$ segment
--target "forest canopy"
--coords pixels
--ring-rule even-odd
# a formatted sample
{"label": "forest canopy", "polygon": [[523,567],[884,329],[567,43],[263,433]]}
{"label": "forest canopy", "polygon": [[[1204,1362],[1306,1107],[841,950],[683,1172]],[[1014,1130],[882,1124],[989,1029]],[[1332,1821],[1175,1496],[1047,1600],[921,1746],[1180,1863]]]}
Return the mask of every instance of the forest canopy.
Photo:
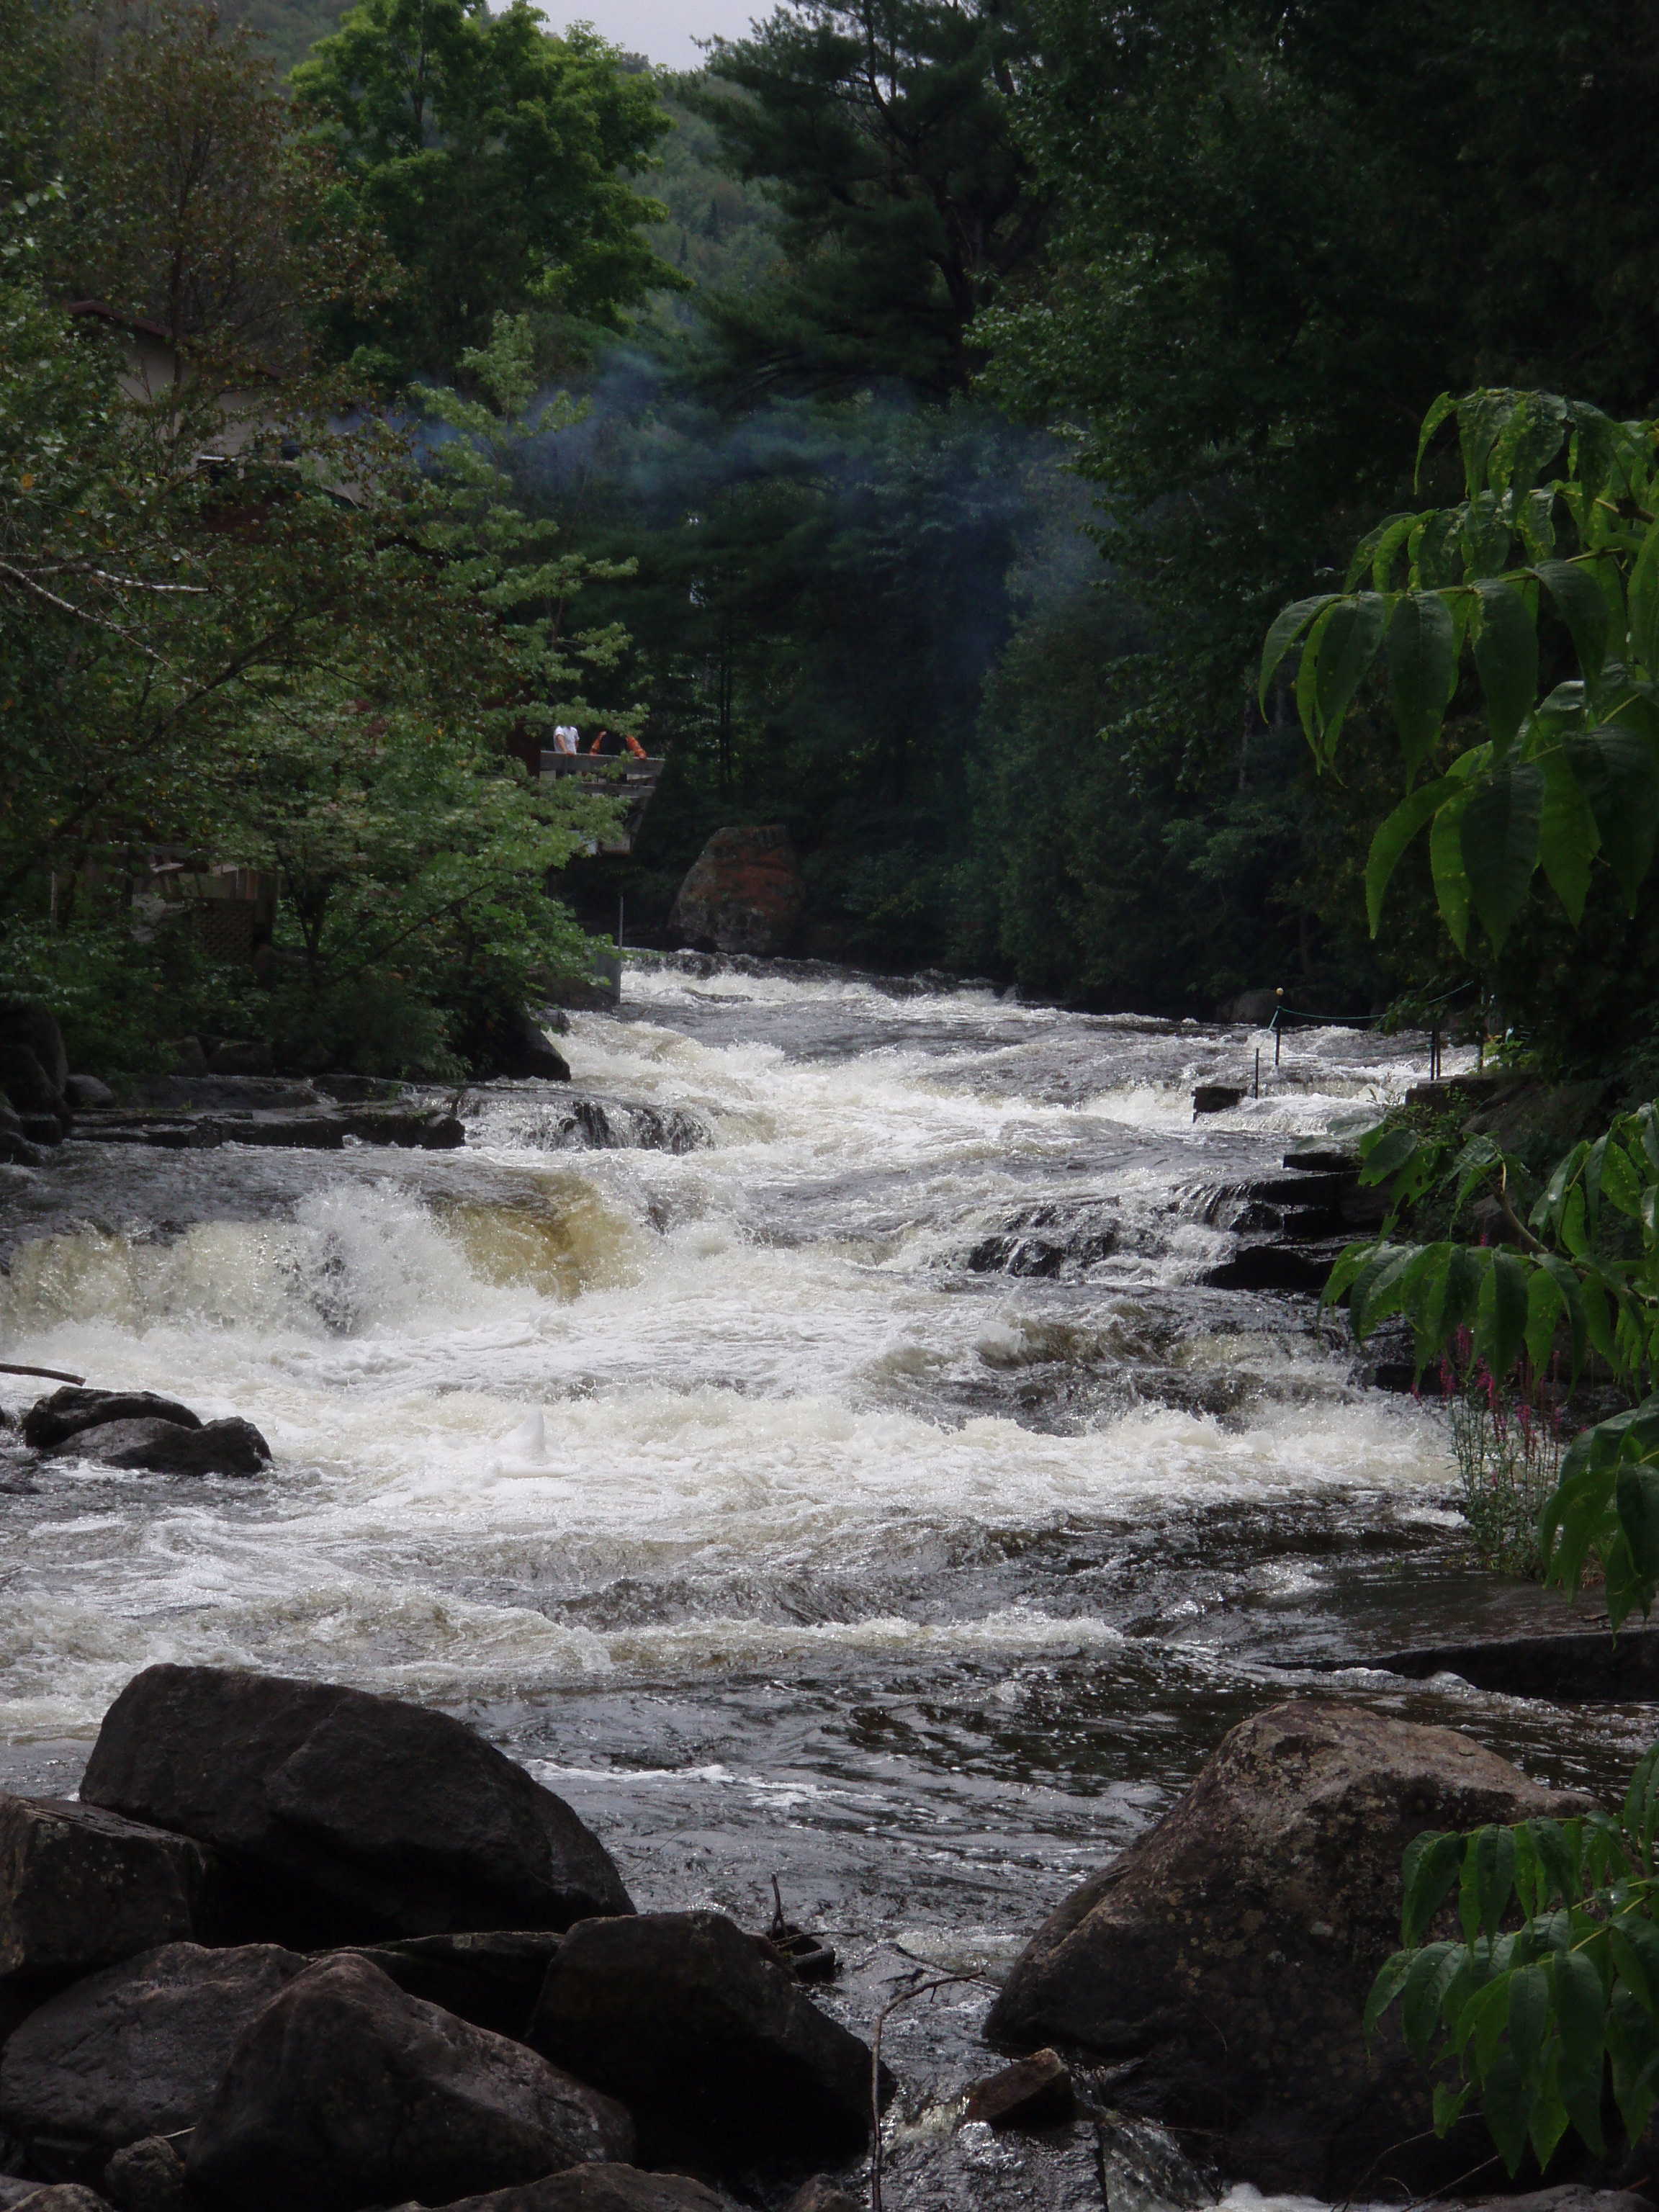
{"label": "forest canopy", "polygon": [[[1294,699],[1301,639],[1258,696],[1261,642],[1280,608],[1343,592],[1350,548],[1377,515],[1448,507],[1458,486],[1437,448],[1413,489],[1418,422],[1440,392],[1542,391],[1619,422],[1659,406],[1650,117],[1659,39],[1626,0],[1283,9],[1166,0],[1109,21],[1084,0],[793,0],[675,75],[514,2],[260,0],[234,15],[161,0],[0,0],[0,143],[8,309],[6,580],[11,969],[45,974],[77,931],[104,962],[137,957],[89,890],[92,852],[137,839],[275,854],[244,811],[270,780],[414,819],[428,760],[434,824],[402,850],[390,902],[450,885],[437,856],[463,788],[501,832],[502,920],[479,919],[449,970],[401,970],[430,1055],[461,1052],[478,1009],[455,978],[501,929],[508,994],[625,898],[639,932],[661,932],[678,879],[716,826],[781,821],[804,855],[809,903],[796,950],[884,968],[939,964],[1082,1005],[1199,1013],[1263,986],[1329,1012],[1465,988],[1551,1066],[1644,1054],[1659,947],[1651,896],[1590,878],[1578,921],[1528,894],[1495,933],[1449,928],[1425,853],[1406,849],[1376,933],[1364,890],[1372,836],[1405,797],[1384,657],[1352,689],[1339,760],[1306,741]],[[540,727],[576,713],[641,731],[665,776],[632,856],[582,858],[585,833],[524,775]],[[240,495],[196,468],[214,392],[263,379],[261,467],[287,471],[257,531],[226,523]],[[191,372],[161,408],[123,390],[120,328],[160,330]],[[1473,660],[1449,685],[1419,765],[1431,780],[1477,743],[1483,696]],[[88,594],[64,588],[84,508],[123,556]],[[1541,667],[1565,666],[1571,640],[1547,605],[1537,626]],[[280,672],[241,635],[258,609],[283,637]],[[246,977],[162,983],[161,990],[241,993]]]}

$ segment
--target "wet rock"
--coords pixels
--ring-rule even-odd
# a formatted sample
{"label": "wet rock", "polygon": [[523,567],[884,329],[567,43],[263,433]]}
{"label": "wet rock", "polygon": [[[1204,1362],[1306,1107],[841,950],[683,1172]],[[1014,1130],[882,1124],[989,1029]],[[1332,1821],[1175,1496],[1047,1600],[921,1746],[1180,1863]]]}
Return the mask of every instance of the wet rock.
{"label": "wet rock", "polygon": [[1540,1698],[1560,1705],[1599,1700],[1659,1700],[1659,1631],[1626,1629],[1615,1638],[1609,1632],[1572,1632],[1425,1648],[1332,1663],[1373,1668],[1422,1681],[1441,1674],[1453,1674],[1479,1689],[1514,1696]]}
{"label": "wet rock", "polygon": [[1063,2124],[1075,2117],[1077,2100],[1069,2069],[1053,2049],[1042,2049],[971,2085],[963,2117],[969,2122],[981,2122],[994,2129],[1042,2127]]}
{"label": "wet rock", "polygon": [[0,1164],[37,1167],[45,1164],[46,1151],[29,1138],[23,1119],[9,1106],[3,1088],[0,1088]]}
{"label": "wet rock", "polygon": [[178,2148],[164,2137],[149,2136],[122,2148],[109,2162],[103,2179],[103,2188],[118,2212],[186,2212],[187,2204],[185,2164]]}
{"label": "wet rock", "polygon": [[15,1110],[24,1115],[58,1113],[64,1103],[62,1090],[52,1082],[36,1054],[26,1044],[9,1038],[0,1030],[0,1084]]}
{"label": "wet rock", "polygon": [[169,2134],[194,2126],[243,2029],[306,1965],[304,1959],[272,1945],[209,1950],[191,1943],[173,1943],[78,1982],[38,2008],[15,2030],[0,2053],[0,2118],[28,2145],[32,2164],[53,2179],[89,2179],[100,2174],[114,2151],[144,2136]]}
{"label": "wet rock", "polygon": [[1651,2199],[1628,2191],[1597,2190],[1582,2184],[1569,2184],[1531,2192],[1461,2203],[1447,2203],[1443,2212],[1655,2212]]}
{"label": "wet rock", "polygon": [[1322,1292],[1339,1257],[1351,1239],[1342,1236],[1305,1242],[1243,1243],[1231,1259],[1204,1272],[1200,1279],[1206,1286],[1225,1289]]}
{"label": "wet rock", "polygon": [[18,2212],[111,2212],[107,2200],[92,2189],[76,2184],[35,2186],[30,2195],[14,2200]]}
{"label": "wet rock", "polygon": [[23,2203],[31,2197],[38,2197],[42,2191],[42,2184],[37,2179],[29,2179],[0,2172],[0,2212],[13,2212],[13,2209]]}
{"label": "wet rock", "polygon": [[461,1148],[465,1141],[465,1125],[456,1115],[443,1108],[413,1104],[386,1103],[361,1105],[344,1116],[345,1133],[359,1142],[410,1149],[445,1150]]}
{"label": "wet rock", "polygon": [[724,1914],[704,1911],[584,1923],[571,1931],[550,1967],[530,2031],[532,2045],[627,2103],[636,2114],[648,2163],[683,2160],[723,2172],[819,2164],[861,2149],[869,2132],[870,2052],[863,2042],[817,2008],[786,1968],[772,1960]]}
{"label": "wet rock", "polygon": [[244,1923],[302,1931],[308,1945],[482,1929],[562,1928],[594,1914],[631,1912],[631,1905],[611,1859],[569,1807],[463,1723],[441,1713],[347,1688],[232,1669],[158,1665],[135,1677],[106,1715],[80,1788],[82,1799],[190,1835],[218,1850],[245,1875]]}
{"label": "wet rock", "polygon": [[243,1419],[228,1418],[188,1428],[161,1418],[106,1421],[81,1431],[55,1449],[59,1455],[79,1455],[114,1468],[180,1475],[224,1474],[243,1476],[261,1475],[270,1464],[270,1449],[258,1430]]}
{"label": "wet rock", "polygon": [[1225,2170],[1262,2188],[1338,2197],[1360,2190],[1385,2151],[1389,2177],[1417,2191],[1465,2179],[1491,2152],[1479,2122],[1462,2122],[1443,2142],[1433,2136],[1426,2075],[1388,2034],[1369,2052],[1361,2028],[1362,2004],[1377,1969],[1397,1945],[1402,1851],[1417,1833],[1584,1810],[1584,1802],[1546,1790],[1470,1739],[1448,1729],[1415,1726],[1346,1705],[1298,1700],[1254,1717],[1228,1735],[1186,1796],[1151,1832],[1060,1906],[1018,1960],[986,2025],[988,2036],[1005,2045],[1044,2042],[1139,2066],[1115,2094],[1126,2106],[1204,2134]]}
{"label": "wet rock", "polygon": [[1192,1092],[1192,1108],[1194,1117],[1231,1111],[1241,1105],[1247,1094],[1247,1086],[1216,1084],[1197,1085]]}
{"label": "wet rock", "polygon": [[370,1947],[352,1947],[386,1974],[406,1993],[440,2005],[465,2020],[501,2034],[520,2039],[526,2031],[550,1962],[563,1939],[546,1929],[438,1935]]}
{"label": "wet rock", "polygon": [[87,1429],[106,1423],[153,1420],[173,1424],[189,1431],[202,1426],[199,1416],[179,1402],[149,1391],[108,1391],[67,1385],[35,1401],[23,1419],[22,1432],[25,1442],[38,1449],[52,1450]]}
{"label": "wet rock", "polygon": [[763,955],[779,952],[793,932],[805,903],[805,887],[798,859],[787,830],[781,825],[722,829],[714,832],[682,882],[668,920],[669,933],[684,945],[725,952]]}
{"label": "wet rock", "polygon": [[[694,2179],[677,2174],[644,2172],[630,2166],[606,2162],[579,2166],[519,2186],[471,2197],[439,2209],[439,2212],[733,2212],[728,2198]],[[401,2212],[419,2212],[419,2207],[404,2207]]]}
{"label": "wet rock", "polygon": [[116,1093],[109,1085],[93,1075],[75,1073],[68,1076],[64,1086],[64,1097],[72,1112],[112,1107],[117,1103]]}
{"label": "wet rock", "polygon": [[861,2208],[855,2199],[827,2176],[815,2176],[804,2184],[789,2199],[783,2212],[861,2212]]}
{"label": "wet rock", "polygon": [[[58,1019],[47,1007],[39,1002],[18,998],[0,999],[0,1064],[9,1051],[26,1052],[32,1057],[43,1074],[53,1101],[61,1103],[69,1073],[68,1058]],[[0,1084],[10,1088],[3,1073],[0,1072]],[[14,1103],[22,1108],[24,1102],[14,1097]]]}
{"label": "wet rock", "polygon": [[58,1800],[0,1796],[0,1978],[36,1988],[49,1986],[194,1935],[206,1874],[205,1855],[196,1843],[97,1808]]}
{"label": "wet rock", "polygon": [[186,2165],[191,2187],[233,2212],[347,2212],[410,2197],[440,2205],[467,2188],[497,2189],[585,2161],[631,2157],[634,2130],[625,2110],[523,2047],[407,1996],[364,1959],[340,1958],[314,1965],[274,2000],[246,2030],[191,2137]]}

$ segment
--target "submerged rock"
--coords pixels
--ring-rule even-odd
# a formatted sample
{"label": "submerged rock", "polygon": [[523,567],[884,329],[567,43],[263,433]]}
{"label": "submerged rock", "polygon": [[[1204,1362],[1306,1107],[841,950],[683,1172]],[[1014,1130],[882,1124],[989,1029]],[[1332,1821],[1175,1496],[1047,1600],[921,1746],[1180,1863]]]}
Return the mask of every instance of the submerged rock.
{"label": "submerged rock", "polygon": [[[644,2172],[626,2164],[600,2163],[576,2166],[521,2185],[470,2197],[438,2209],[436,2212],[732,2212],[729,2199],[693,2179],[676,2174]],[[406,2206],[398,2212],[422,2212],[422,2207]]]}
{"label": "submerged rock", "polygon": [[40,1450],[54,1450],[83,1431],[107,1423],[149,1420],[172,1423],[187,1430],[201,1427],[200,1417],[180,1402],[149,1391],[110,1391],[67,1385],[37,1401],[24,1416],[22,1428],[23,1441]]}
{"label": "submerged rock", "polygon": [[245,1877],[240,1909],[246,1930],[289,1931],[310,1945],[481,1929],[563,1928],[596,1914],[632,1912],[629,1899],[609,1854],[567,1804],[459,1721],[421,1707],[340,1686],[231,1669],[159,1665],[136,1676],[106,1714],[80,1788],[82,1799],[191,1836],[219,1850]]}
{"label": "submerged rock", "polygon": [[191,2137],[186,2164],[191,2189],[232,2212],[347,2212],[410,2197],[441,2204],[459,2189],[503,2187],[587,2160],[628,2159],[633,2152],[633,2126],[624,2109],[523,2047],[406,1995],[364,1959],[340,1958],[313,1966],[268,2006],[244,2033]]}
{"label": "submerged rock", "polygon": [[90,1806],[65,1801],[0,1796],[0,1978],[37,1988],[91,1972],[144,1951],[193,1936],[207,1871],[202,1848],[191,1840]]}
{"label": "submerged rock", "polygon": [[149,2136],[122,2148],[111,2160],[103,2177],[103,2186],[119,2212],[188,2212],[185,2165],[179,2152],[167,2137]]}
{"label": "submerged rock", "polygon": [[1042,2127],[1062,2124],[1076,2115],[1076,2096],[1069,2070],[1055,2051],[1044,2048],[970,2085],[964,2115],[966,2122],[983,2123],[994,2129]]}
{"label": "submerged rock", "polygon": [[1463,2122],[1443,2142],[1433,2135],[1428,2075],[1388,2033],[1368,2051],[1361,2025],[1363,2003],[1376,1971],[1398,1944],[1401,1855],[1418,1833],[1584,1810],[1584,1801],[1547,1790],[1468,1738],[1449,1729],[1409,1724],[1348,1705],[1300,1700],[1260,1714],[1230,1732],[1185,1797],[1149,1833],[1064,1903],[1021,1956],[987,2022],[987,2035],[1006,2046],[1050,2042],[1109,2060],[1140,2062],[1115,2094],[1125,2106],[1203,2134],[1224,2169],[1265,2189],[1338,2197],[1364,2191],[1385,2153],[1389,2178],[1421,2190],[1468,2179],[1491,2152],[1479,2122]]}
{"label": "submerged rock", "polygon": [[53,2177],[75,2179],[100,2174],[113,2151],[148,2136],[166,2136],[196,2125],[243,2029],[307,1964],[301,1957],[270,1944],[212,1950],[184,1942],[164,1946],[76,1984],[33,2013],[12,2034],[0,2054],[0,2118],[28,2145],[33,2165]]}
{"label": "submerged rock", "polygon": [[860,2150],[869,2136],[871,2054],[864,2042],[819,2010],[789,1973],[722,1913],[702,1911],[587,1922],[571,1930],[550,1967],[529,2034],[533,2046],[628,2103],[640,2122],[643,2152],[653,2165],[684,2160],[722,2172],[821,2164]]}
{"label": "submerged rock", "polygon": [[54,1449],[58,1455],[79,1455],[114,1468],[180,1475],[225,1474],[244,1476],[262,1474],[271,1462],[270,1449],[260,1431],[244,1419],[228,1418],[187,1427],[164,1418],[105,1421],[80,1431]]}

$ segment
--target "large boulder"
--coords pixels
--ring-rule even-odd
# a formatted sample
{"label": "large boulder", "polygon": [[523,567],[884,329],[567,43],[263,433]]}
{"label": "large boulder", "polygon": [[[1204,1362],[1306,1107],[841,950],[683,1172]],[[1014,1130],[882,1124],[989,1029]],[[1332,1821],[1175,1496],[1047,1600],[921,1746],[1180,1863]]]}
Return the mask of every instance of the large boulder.
{"label": "large boulder", "polygon": [[668,930],[677,943],[697,949],[760,955],[782,951],[799,922],[805,900],[805,887],[797,856],[787,829],[776,824],[715,830],[682,882],[669,917]]}
{"label": "large boulder", "polygon": [[405,1993],[433,2002],[474,2024],[516,2039],[523,2038],[550,1963],[563,1938],[548,1930],[510,1930],[439,1935],[351,1949],[385,1972]]}
{"label": "large boulder", "polygon": [[[467,2197],[440,2209],[438,2212],[733,2212],[728,2199],[693,2179],[672,2173],[647,2172],[627,2165],[602,2163],[580,2166],[522,2185]],[[419,2207],[399,2208],[399,2212],[422,2212]]]}
{"label": "large boulder", "polygon": [[87,1430],[107,1424],[141,1420],[165,1421],[189,1430],[201,1427],[200,1417],[182,1403],[147,1390],[113,1391],[66,1385],[35,1401],[22,1419],[23,1441],[39,1450],[54,1450]]}
{"label": "large boulder", "polygon": [[195,2125],[244,2028],[307,1963],[275,1945],[211,1950],[183,1942],[166,1945],[74,1984],[33,2012],[13,2033],[0,2052],[0,2121],[27,2144],[32,2164],[52,2179],[94,2179],[115,2151],[144,2136],[167,2136]]}
{"label": "large boulder", "polygon": [[859,2151],[868,2139],[872,2054],[863,2042],[817,2008],[787,1971],[723,1914],[703,1911],[587,1922],[571,1930],[550,1966],[528,2036],[533,2047],[626,2102],[636,2115],[647,2164],[684,2161],[724,2173],[823,2165]]}
{"label": "large boulder", "polygon": [[0,1977],[12,1985],[43,1989],[195,1934],[206,1870],[205,1854],[193,1841],[82,1803],[0,1796]]}
{"label": "large boulder", "polygon": [[52,1099],[61,1105],[69,1073],[68,1057],[57,1017],[40,1003],[20,998],[0,998],[0,1060],[11,1052],[27,1052],[42,1073]]}
{"label": "large boulder", "polygon": [[231,1669],[157,1665],[136,1676],[107,1712],[81,1784],[82,1799],[191,1836],[218,1850],[245,1878],[242,1929],[263,1926],[311,1945],[478,1929],[562,1929],[588,1916],[633,1910],[610,1856],[567,1804],[458,1720],[423,1708],[343,1687]]}
{"label": "large boulder", "polygon": [[1302,1700],[1264,1711],[1230,1732],[1185,1796],[1152,1831],[1060,1906],[1019,1959],[986,2024],[991,2040],[1021,2050],[1053,2043],[1110,2062],[1140,2062],[1114,2100],[1177,2126],[1200,2130],[1217,2164],[1265,2190],[1342,2198],[1387,2177],[1421,2192],[1468,2177],[1491,2151],[1478,2122],[1465,2124],[1443,2142],[1433,2135],[1429,2080],[1390,2032],[1367,2050],[1361,2011],[1377,1969],[1398,1946],[1402,1853],[1419,1833],[1586,1810],[1586,1801],[1549,1790],[1461,1733],[1406,1723],[1348,1704]]}
{"label": "large boulder", "polygon": [[265,1473],[272,1455],[262,1432],[245,1419],[233,1417],[186,1427],[165,1418],[109,1420],[82,1430],[53,1449],[60,1455],[82,1457],[114,1468],[170,1474],[256,1476]]}
{"label": "large boulder", "polygon": [[412,2196],[430,2204],[451,2199],[458,2190],[500,2188],[588,2160],[628,2160],[633,2154],[633,2126],[625,2110],[525,2048],[404,1994],[366,1959],[344,1957],[318,1963],[289,1986],[245,2032],[191,2138],[186,2171],[193,2191],[232,2212],[346,2212]]}

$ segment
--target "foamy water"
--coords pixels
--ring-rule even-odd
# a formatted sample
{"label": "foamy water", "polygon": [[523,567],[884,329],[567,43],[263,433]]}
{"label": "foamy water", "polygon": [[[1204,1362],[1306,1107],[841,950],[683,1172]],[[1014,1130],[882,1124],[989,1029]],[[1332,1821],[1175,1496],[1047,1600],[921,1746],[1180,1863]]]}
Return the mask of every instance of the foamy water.
{"label": "foamy water", "polygon": [[[466,1714],[568,1796],[603,1835],[643,1904],[715,1904],[758,1924],[776,1874],[793,1913],[830,1931],[849,1960],[847,2015],[863,2024],[920,1961],[995,1974],[1067,1889],[1157,1817],[1234,1721],[1288,1692],[1336,1693],[1467,1727],[1551,1778],[1582,1781],[1626,1765],[1640,1723],[1308,1665],[1534,1620],[1539,1595],[1482,1575],[1468,1557],[1434,1411],[1363,1387],[1342,1335],[1308,1300],[1206,1289],[1203,1277],[1233,1250],[1231,1193],[1280,1169],[1288,1138],[1363,1121],[1423,1073],[1425,1041],[1334,1030],[1271,1035],[1006,1006],[979,992],[897,997],[857,981],[677,971],[633,971],[622,1018],[578,1016],[566,1045],[577,1092],[527,1083],[474,1091],[461,1153],[135,1152],[70,1144],[44,1174],[0,1168],[0,1354],[252,1419],[274,1446],[270,1480],[173,1481],[14,1452],[0,1493],[0,1762],[14,1787],[71,1789],[102,1711],[137,1668],[159,1659],[258,1666],[421,1698]],[[977,1985],[895,2018],[889,2050],[908,2082],[890,2169],[895,2212],[1062,2204],[1071,2183],[941,2118],[977,2055]],[[1194,1123],[1195,1083],[1253,1084],[1261,1054],[1262,1095]],[[1236,2191],[1229,2212],[1302,2212]],[[1124,2202],[1157,2201],[1125,2170]]]}

